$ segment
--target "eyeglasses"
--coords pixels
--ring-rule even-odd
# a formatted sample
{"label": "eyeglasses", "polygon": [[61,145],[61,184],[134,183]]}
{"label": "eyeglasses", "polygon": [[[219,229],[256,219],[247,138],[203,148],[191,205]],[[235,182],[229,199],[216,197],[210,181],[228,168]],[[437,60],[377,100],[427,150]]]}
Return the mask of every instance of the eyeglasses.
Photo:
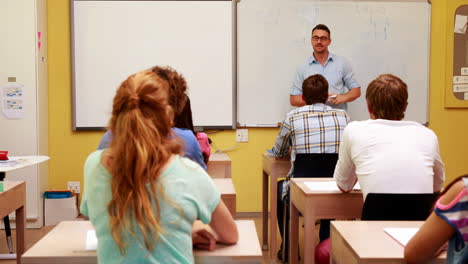
{"label": "eyeglasses", "polygon": [[319,40],[323,42],[328,41],[329,39],[329,38],[324,36],[320,37],[316,36],[313,36],[312,39],[313,41],[318,42]]}

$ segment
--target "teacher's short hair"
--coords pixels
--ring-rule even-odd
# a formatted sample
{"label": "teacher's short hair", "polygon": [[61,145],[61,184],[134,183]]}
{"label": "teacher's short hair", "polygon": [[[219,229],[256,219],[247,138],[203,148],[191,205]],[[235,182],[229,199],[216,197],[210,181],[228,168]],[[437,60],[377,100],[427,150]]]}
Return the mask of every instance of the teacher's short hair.
{"label": "teacher's short hair", "polygon": [[316,30],[322,30],[326,31],[329,35],[329,37],[331,37],[331,33],[329,29],[326,25],[322,24],[319,24],[315,26],[312,30],[311,34],[313,35],[313,32]]}
{"label": "teacher's short hair", "polygon": [[391,74],[382,74],[370,83],[366,92],[366,100],[369,107],[369,111],[373,114],[376,119],[401,120],[404,118],[404,113],[408,104],[408,91],[407,84],[398,77]]}
{"label": "teacher's short hair", "polygon": [[319,74],[314,75],[310,76],[303,81],[302,88],[305,101],[307,105],[318,103],[326,103],[328,96],[328,86],[329,88],[328,82],[325,77]]}

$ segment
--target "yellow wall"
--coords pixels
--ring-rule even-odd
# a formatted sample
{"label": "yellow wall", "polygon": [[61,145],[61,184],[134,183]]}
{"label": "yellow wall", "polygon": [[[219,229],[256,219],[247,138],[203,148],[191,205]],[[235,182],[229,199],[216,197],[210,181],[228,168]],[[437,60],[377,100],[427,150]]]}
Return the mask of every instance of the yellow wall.
{"label": "yellow wall", "polygon": [[[96,148],[103,132],[72,132],[71,109],[70,31],[69,26],[69,1],[59,0],[48,0],[49,81],[49,115],[50,169],[49,188],[64,189],[67,181],[83,181],[82,168],[87,155]],[[453,50],[453,21],[453,14],[457,6],[461,4],[468,4],[468,0],[433,0],[432,9],[430,77],[430,107],[429,118],[430,128],[436,132],[439,138],[442,157],[445,161],[448,180],[468,171],[468,138],[465,134],[468,129],[468,109],[446,109],[444,105],[445,87],[451,85],[451,76],[447,75],[446,66],[451,67],[452,59],[450,55]],[[237,207],[238,212],[261,211],[261,153],[272,146],[278,129],[256,128],[249,130],[249,143],[241,143],[238,148],[227,153],[232,160],[233,177],[238,196]],[[224,131],[209,135],[219,149],[224,149],[236,145],[234,131]],[[404,46],[404,39],[400,42]]]}

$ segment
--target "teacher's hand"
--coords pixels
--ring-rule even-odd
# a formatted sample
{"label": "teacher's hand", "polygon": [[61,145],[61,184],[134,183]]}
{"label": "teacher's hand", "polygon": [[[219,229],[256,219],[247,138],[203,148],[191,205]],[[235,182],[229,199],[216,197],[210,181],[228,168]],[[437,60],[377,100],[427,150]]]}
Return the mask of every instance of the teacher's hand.
{"label": "teacher's hand", "polygon": [[342,104],[347,102],[347,100],[346,95],[340,94],[338,94],[335,98],[333,104]]}

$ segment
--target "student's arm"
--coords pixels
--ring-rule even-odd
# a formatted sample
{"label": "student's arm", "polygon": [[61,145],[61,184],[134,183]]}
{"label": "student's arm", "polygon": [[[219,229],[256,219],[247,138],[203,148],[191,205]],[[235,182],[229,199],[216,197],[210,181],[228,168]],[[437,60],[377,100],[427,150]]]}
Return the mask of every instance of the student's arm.
{"label": "student's arm", "polygon": [[209,225],[204,224],[201,220],[196,220],[193,225],[192,228],[192,238],[193,246],[196,248],[207,250],[214,250],[216,245],[217,238],[215,232],[211,229]]}
{"label": "student's arm", "polygon": [[307,77],[303,75],[304,70],[300,68],[298,68],[294,78],[293,81],[292,88],[290,94],[290,105],[300,107],[305,105],[306,104],[302,97],[302,87],[303,81]]}
{"label": "student's arm", "polygon": [[334,178],[336,182],[339,189],[343,192],[350,192],[357,181],[357,176],[355,172],[355,165],[352,159],[351,160],[351,155],[349,133],[353,133],[349,131],[351,127],[348,125],[344,130],[343,134],[343,138],[340,144],[339,153],[339,158],[336,165],[334,174]]}
{"label": "student's arm", "polygon": [[[352,189],[353,188],[349,189],[343,189],[339,186],[341,185],[338,185],[339,190],[344,193],[347,193],[351,191]],[[357,182],[357,177],[352,185],[354,188],[354,186]]]}
{"label": "student's arm", "polygon": [[[425,263],[436,255],[439,250],[454,234],[455,230],[445,221],[433,212],[415,235],[405,247],[404,255],[405,261],[409,264]],[[449,204],[465,187],[462,181],[459,181],[450,188],[441,200],[441,204]]]}
{"label": "student's arm", "polygon": [[[273,154],[275,155],[275,159],[289,158],[290,148],[292,144],[291,140],[291,125],[288,117],[287,117],[281,125],[280,130],[277,137],[274,145],[272,149]],[[288,114],[287,116],[289,116],[289,112]]]}
{"label": "student's arm", "polygon": [[445,176],[444,163],[443,163],[439,153],[439,148],[437,138],[435,138],[436,144],[436,156],[434,160],[434,165],[433,169],[434,175],[434,182],[433,184],[434,192],[439,192],[442,188],[445,180]]}
{"label": "student's arm", "polygon": [[236,244],[238,240],[238,232],[237,227],[231,214],[226,206],[222,200],[220,200],[218,205],[212,214],[211,221],[209,225],[213,230],[216,234],[217,238],[217,242],[228,244]]}
{"label": "student's arm", "polygon": [[293,106],[299,107],[307,105],[306,104],[304,100],[303,101],[302,95],[290,95],[290,104]]}
{"label": "student's arm", "polygon": [[[360,97],[361,93],[361,88],[359,87],[355,87],[357,88],[352,88],[352,89],[347,92],[349,93],[343,94],[336,94],[337,96],[334,98],[330,98],[329,101],[330,103],[335,104],[341,104],[354,101],[355,100]],[[335,93],[330,93],[330,95],[334,95]]]}

